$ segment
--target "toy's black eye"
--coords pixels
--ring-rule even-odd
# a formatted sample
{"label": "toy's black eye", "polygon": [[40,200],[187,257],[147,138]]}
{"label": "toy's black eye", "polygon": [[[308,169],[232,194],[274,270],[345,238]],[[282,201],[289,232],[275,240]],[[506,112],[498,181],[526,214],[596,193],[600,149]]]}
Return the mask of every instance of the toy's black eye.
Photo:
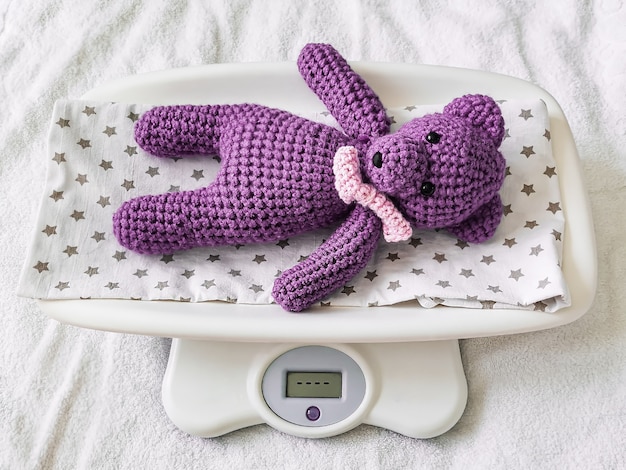
{"label": "toy's black eye", "polygon": [[433,131],[432,131],[428,133],[426,137],[426,141],[432,144],[435,144],[439,142],[441,138],[441,135]]}
{"label": "toy's black eye", "polygon": [[383,163],[383,157],[381,153],[380,152],[376,152],[373,156],[372,161],[373,165],[378,168],[381,168]]}
{"label": "toy's black eye", "polygon": [[426,182],[422,183],[420,191],[422,195],[428,197],[433,195],[435,191],[435,185],[431,182]]}

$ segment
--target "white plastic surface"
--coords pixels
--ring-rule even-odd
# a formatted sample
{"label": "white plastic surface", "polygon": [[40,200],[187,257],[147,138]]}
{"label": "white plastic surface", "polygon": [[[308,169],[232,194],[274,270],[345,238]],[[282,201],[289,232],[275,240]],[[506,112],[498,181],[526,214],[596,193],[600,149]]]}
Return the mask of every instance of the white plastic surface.
{"label": "white plastic surface", "polygon": [[[580,163],[570,129],[558,104],[546,91],[525,81],[492,73],[445,67],[379,63],[353,63],[354,67],[379,95],[386,106],[392,107],[411,102],[418,104],[442,103],[465,93],[486,93],[498,98],[518,99],[539,97],[545,101],[550,115],[553,152],[558,168],[566,224],[563,245],[563,270],[571,295],[572,305],[555,313],[514,310],[479,310],[452,308],[423,309],[412,302],[391,307],[369,308],[313,308],[307,313],[291,314],[274,305],[246,305],[210,302],[200,304],[164,301],[143,302],[128,300],[40,300],[41,309],[51,317],[63,322],[90,328],[169,337],[226,341],[319,343],[400,342],[465,338],[525,332],[554,327],[574,321],[590,308],[595,294],[597,270],[594,233],[587,194],[583,182]],[[317,97],[308,89],[299,75],[295,63],[253,64],[224,64],[172,70],[129,77],[88,92],[83,98],[88,99],[157,104],[255,102],[294,111],[320,107]]]}
{"label": "white plastic surface", "polygon": [[343,351],[358,362],[366,377],[366,392],[361,405],[347,418],[337,423],[318,427],[302,426],[291,423],[274,414],[264,401],[261,386],[263,374],[271,362],[285,352],[302,345],[297,344],[231,343],[174,339],[163,386],[163,404],[170,418],[182,431],[204,437],[214,437],[251,425],[266,423],[279,430],[293,435],[312,438],[328,437],[345,432],[362,423],[383,427],[414,438],[429,438],[440,434],[451,428],[461,416],[467,400],[467,386],[464,375],[457,340],[444,341],[405,343],[325,345]]}

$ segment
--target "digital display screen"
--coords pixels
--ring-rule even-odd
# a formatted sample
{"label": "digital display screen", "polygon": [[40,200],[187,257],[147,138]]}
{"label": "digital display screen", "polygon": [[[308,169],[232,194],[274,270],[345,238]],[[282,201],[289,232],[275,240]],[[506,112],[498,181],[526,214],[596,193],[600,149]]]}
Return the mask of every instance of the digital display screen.
{"label": "digital display screen", "polygon": [[286,397],[291,398],[342,398],[342,372],[291,372],[287,371]]}

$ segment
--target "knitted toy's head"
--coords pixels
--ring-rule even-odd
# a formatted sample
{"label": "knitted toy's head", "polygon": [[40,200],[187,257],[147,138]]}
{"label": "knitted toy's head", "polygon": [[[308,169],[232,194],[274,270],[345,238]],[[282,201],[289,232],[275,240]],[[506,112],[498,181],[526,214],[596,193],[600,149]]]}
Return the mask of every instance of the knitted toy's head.
{"label": "knitted toy's head", "polygon": [[504,122],[499,108],[492,98],[480,95],[468,95],[454,100],[447,105],[442,113],[431,114],[408,122],[396,132],[373,140],[363,162],[365,175],[377,188],[391,197],[412,225],[418,228],[443,228],[460,224],[486,203],[496,197],[504,178],[505,161],[498,149],[504,136]]}

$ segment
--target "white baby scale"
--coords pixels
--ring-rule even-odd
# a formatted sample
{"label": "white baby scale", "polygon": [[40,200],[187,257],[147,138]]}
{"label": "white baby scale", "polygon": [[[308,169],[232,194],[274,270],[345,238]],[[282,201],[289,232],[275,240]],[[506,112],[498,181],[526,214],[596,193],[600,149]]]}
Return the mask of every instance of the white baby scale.
{"label": "white baby scale", "polygon": [[[444,103],[465,93],[481,93],[513,99],[540,98],[547,104],[550,119],[553,153],[558,167],[565,224],[562,269],[571,294],[571,306],[554,313],[518,310],[481,310],[445,307],[425,309],[412,302],[389,307],[367,308],[346,307],[316,308],[301,314],[289,314],[276,305],[245,305],[220,302],[193,303],[164,301],[99,300],[42,300],[39,305],[46,314],[59,321],[88,328],[174,338],[162,390],[163,404],[170,418],[181,429],[193,435],[213,437],[262,422],[291,435],[314,438],[337,435],[364,423],[386,428],[411,437],[426,438],[444,433],[460,419],[466,404],[467,386],[458,345],[458,339],[527,332],[559,326],[576,320],[590,308],[596,290],[596,255],[592,221],[580,164],[569,126],[558,104],[546,91],[525,81],[497,74],[453,68],[402,64],[353,63],[354,68],[374,88],[386,106]],[[213,65],[165,71],[129,77],[90,91],[83,98],[96,100],[156,104],[223,103],[254,102],[297,112],[321,105],[315,95],[307,88],[294,63],[258,64]]]}

